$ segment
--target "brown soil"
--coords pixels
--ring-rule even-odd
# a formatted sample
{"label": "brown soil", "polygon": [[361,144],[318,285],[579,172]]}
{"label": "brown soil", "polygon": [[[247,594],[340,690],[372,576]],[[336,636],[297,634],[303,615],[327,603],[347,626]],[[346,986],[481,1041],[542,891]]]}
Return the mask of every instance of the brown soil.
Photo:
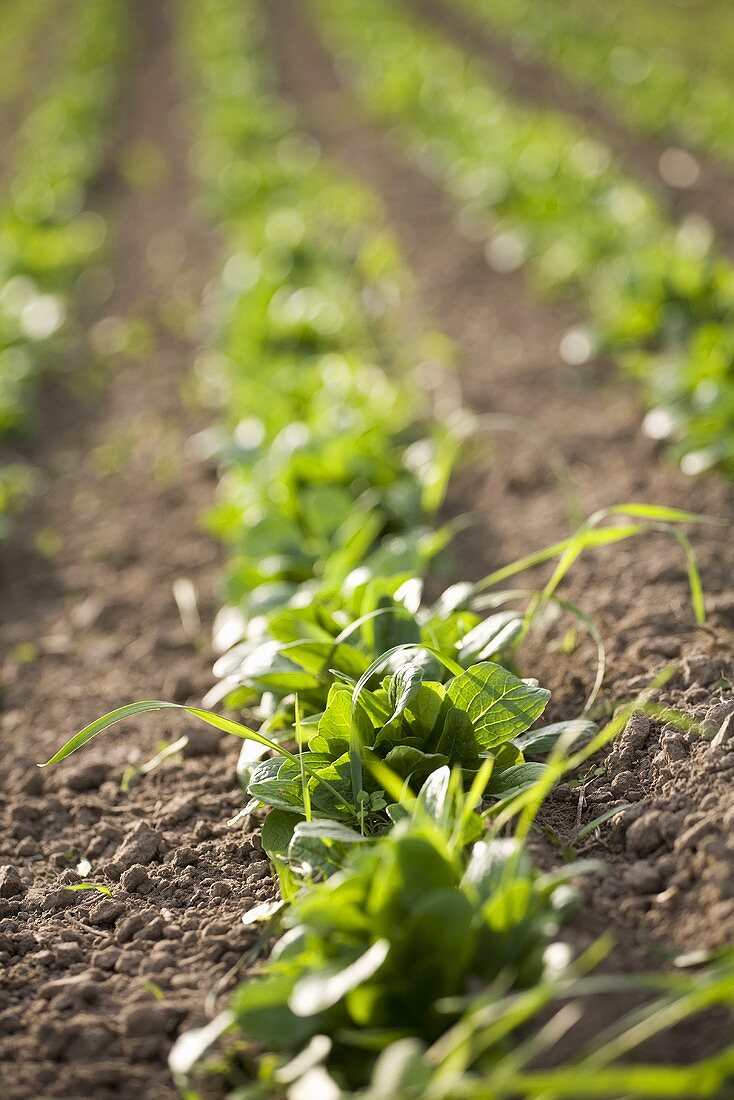
{"label": "brown soil", "polygon": [[672,133],[658,137],[642,136],[619,119],[592,89],[578,85],[539,58],[520,48],[496,28],[490,30],[478,20],[445,0],[406,0],[409,6],[464,51],[487,62],[492,74],[514,99],[535,109],[561,111],[578,117],[595,137],[608,145],[622,169],[639,178],[666,201],[676,218],[691,214],[703,215],[714,228],[719,246],[731,255],[734,248],[734,207],[730,199],[734,186],[734,166],[723,163],[701,150],[692,150],[700,174],[692,187],[678,188],[668,185],[660,175],[660,157],[672,146],[681,147],[681,139]]}
{"label": "brown soil", "polygon": [[[99,200],[117,225],[117,246],[110,260],[115,290],[87,321],[93,344],[114,335],[117,317],[148,324],[151,346],[136,358],[121,359],[101,398],[87,348],[72,377],[87,379],[94,402],[74,400],[59,383],[47,396],[36,460],[48,473],[48,485],[0,559],[2,593],[0,734],[4,761],[0,807],[0,964],[4,971],[0,999],[0,1094],[5,1098],[157,1098],[177,1095],[166,1066],[167,1051],[179,1028],[203,1022],[253,943],[253,934],[240,923],[242,912],[272,893],[268,866],[251,833],[229,830],[224,821],[243,804],[233,779],[237,747],[180,718],[127,723],[55,770],[36,769],[74,730],[100,713],[135,698],[154,697],[198,701],[212,682],[207,639],[218,602],[219,552],[197,528],[200,511],[213,500],[214,483],[183,446],[202,419],[182,402],[181,390],[195,350],[191,340],[172,332],[159,313],[190,315],[213,261],[214,244],[193,215],[187,169],[188,137],[170,39],[168,4],[138,4],[139,43],[121,114],[120,150],[151,140],[166,160],[159,185],[134,190],[111,168]],[[189,732],[189,746],[147,777],[134,778],[126,794],[119,785],[126,768],[152,758],[161,739],[171,740]],[[201,629],[184,629],[171,591],[175,579],[186,578],[197,588]],[[84,857],[92,866],[83,878],[109,886],[112,896],[63,889],[80,880],[75,868]],[[97,272],[95,293],[105,286],[105,272]]]}
{"label": "brown soil", "polygon": [[[575,318],[572,306],[539,304],[519,275],[498,275],[487,267],[481,245],[460,235],[442,190],[411,163],[395,140],[362,114],[297,0],[275,0],[267,8],[283,91],[326,152],[379,192],[418,282],[421,306],[460,347],[459,377],[466,404],[475,411],[507,414],[528,421],[524,436],[493,446],[486,462],[476,462],[455,481],[448,511],[469,513],[473,524],[456,549],[455,574],[472,580],[568,532],[563,498],[536,443],[552,439],[563,451],[579,488],[584,513],[621,501],[663,503],[732,518],[732,489],[715,477],[691,483],[640,432],[641,412],[634,389],[604,362],[582,370],[566,367],[557,351],[562,335]],[[561,788],[549,812],[559,843],[572,843],[578,828],[613,805],[632,805],[578,848],[607,858],[610,873],[591,884],[573,928],[580,944],[610,927],[619,942],[617,965],[641,967],[673,952],[718,947],[734,939],[734,846],[731,841],[734,740],[722,735],[720,748],[659,723],[636,720],[619,740],[600,775],[591,774],[581,788]],[[695,628],[679,547],[660,535],[592,555],[576,566],[567,594],[597,618],[610,651],[604,698],[608,713],[618,701],[632,699],[672,660],[678,668],[658,698],[705,722],[709,732],[717,731],[734,707],[734,598],[730,585],[732,557],[729,531],[713,526],[693,532],[707,594],[711,622],[705,630]],[[583,644],[568,658],[536,645],[525,654],[526,668],[554,689],[553,718],[578,714],[594,670],[593,656]],[[704,1048],[711,1036],[691,1030],[658,1053],[684,1060]]]}

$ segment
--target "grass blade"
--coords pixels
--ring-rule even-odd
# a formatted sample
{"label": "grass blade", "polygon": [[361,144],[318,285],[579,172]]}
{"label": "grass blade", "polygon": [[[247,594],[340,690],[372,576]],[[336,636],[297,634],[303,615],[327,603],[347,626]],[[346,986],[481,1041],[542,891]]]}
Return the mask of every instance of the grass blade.
{"label": "grass blade", "polygon": [[144,700],[120,707],[102,716],[86,726],[71,738],[46,762],[37,766],[44,768],[55,765],[70,756],[100,733],[132,716],[143,713],[165,710],[175,710],[184,712],[198,718],[205,723],[242,739],[253,740],[282,755],[292,755],[271,740],[241,724],[207,711],[179,704],[157,700]]}

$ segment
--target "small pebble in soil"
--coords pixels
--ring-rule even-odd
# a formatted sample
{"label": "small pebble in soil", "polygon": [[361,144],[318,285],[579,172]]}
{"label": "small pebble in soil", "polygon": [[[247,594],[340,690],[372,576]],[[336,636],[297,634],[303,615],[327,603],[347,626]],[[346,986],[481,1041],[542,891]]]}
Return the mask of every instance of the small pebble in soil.
{"label": "small pebble in soil", "polygon": [[188,742],[183,751],[183,755],[188,758],[196,758],[217,753],[220,749],[222,741],[222,735],[213,730],[191,728],[193,729],[187,731]]}
{"label": "small pebble in soil", "polygon": [[67,773],[65,777],[65,783],[72,790],[78,792],[85,792],[99,788],[106,779],[110,769],[106,763],[89,763]]}
{"label": "small pebble in soil", "polygon": [[634,853],[642,856],[649,855],[662,845],[663,839],[661,828],[661,814],[657,811],[649,811],[641,816],[631,824],[627,830],[626,839],[627,848]]}
{"label": "small pebble in soil", "polygon": [[23,891],[23,885],[19,874],[16,868],[10,865],[0,866],[0,897],[4,898],[8,898],[20,895]]}
{"label": "small pebble in soil", "polygon": [[129,893],[134,893],[150,883],[150,878],[147,872],[143,866],[139,864],[134,864],[133,866],[124,871],[120,877],[120,884],[123,889]]}
{"label": "small pebble in soil", "polygon": [[625,881],[632,892],[639,895],[651,895],[659,891],[661,884],[661,877],[660,872],[656,865],[644,861],[640,861],[631,865],[625,873]]}
{"label": "small pebble in soil", "polygon": [[104,898],[93,907],[89,917],[89,922],[98,927],[105,927],[115,923],[125,910],[125,906],[120,902],[116,901],[111,898]]}

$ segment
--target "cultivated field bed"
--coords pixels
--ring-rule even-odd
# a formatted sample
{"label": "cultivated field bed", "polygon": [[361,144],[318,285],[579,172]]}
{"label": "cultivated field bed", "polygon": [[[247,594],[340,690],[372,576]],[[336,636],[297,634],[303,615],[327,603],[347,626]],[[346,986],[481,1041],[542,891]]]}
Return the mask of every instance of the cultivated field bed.
{"label": "cultivated field bed", "polygon": [[[40,0],[1,12],[13,43],[0,82],[6,160],[0,174],[0,723],[5,766],[0,794],[0,1093],[14,1100],[37,1098],[230,1098],[728,1097],[734,1087],[734,645],[731,530],[734,447],[734,290],[725,54],[734,29],[717,2],[705,6],[719,45],[688,45],[686,4],[614,2],[614,19],[592,0],[521,5],[470,0],[86,0],[54,11]],[[610,58],[614,73],[651,61],[634,103],[627,77],[601,88],[594,65]],[[705,102],[721,112],[716,134],[696,123]],[[34,51],[48,59],[36,74],[17,61]],[[664,42],[649,27],[668,19]]]}

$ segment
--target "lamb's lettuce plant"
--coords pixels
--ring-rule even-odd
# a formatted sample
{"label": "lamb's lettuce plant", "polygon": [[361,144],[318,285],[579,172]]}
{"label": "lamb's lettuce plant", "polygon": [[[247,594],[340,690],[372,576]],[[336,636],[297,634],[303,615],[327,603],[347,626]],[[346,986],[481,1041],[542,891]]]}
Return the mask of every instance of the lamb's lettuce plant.
{"label": "lamb's lettuce plant", "polygon": [[[340,871],[299,895],[285,915],[285,934],[277,943],[262,975],[239,987],[230,1007],[240,1034],[289,1058],[299,1054],[317,1034],[332,1037],[325,1063],[341,1084],[353,1087],[368,1082],[378,1053],[397,1041],[412,1037],[432,1042],[447,1030],[470,1000],[494,988],[496,995],[537,985],[553,964],[554,952],[548,950],[573,899],[561,876],[538,876],[516,840],[479,841],[467,850],[424,816],[423,820],[405,820],[379,841],[353,844]],[[267,1058],[259,1066],[264,1075],[273,1072]]]}
{"label": "lamb's lettuce plant", "polygon": [[[562,938],[562,925],[579,897],[573,881],[593,865],[569,864],[556,874],[538,874],[519,840],[491,836],[468,843],[460,824],[471,816],[472,796],[451,799],[448,769],[434,774],[430,794],[389,835],[370,840],[332,823],[298,827],[290,849],[324,877],[297,895],[290,908],[263,914],[280,933],[267,963],[237,989],[227,1009],[201,1032],[185,1033],[172,1050],[171,1066],[181,1085],[191,1092],[191,1072],[218,1038],[223,1040],[233,1098],[276,1098],[298,1095],[375,1100],[477,1100],[489,1096],[535,1100],[539,1097],[621,1096],[714,1096],[729,1078],[734,1064],[732,1046],[689,1067],[625,1061],[644,1042],[707,1005],[726,1006],[734,989],[731,957],[694,976],[612,978],[590,974],[610,949],[604,937],[575,959]],[[581,1049],[573,1062],[552,1063],[556,1043],[574,1033],[588,995],[627,991],[657,993],[642,1012],[636,1007]],[[213,1072],[222,1072],[221,1058],[211,1063]]]}
{"label": "lamb's lettuce plant", "polygon": [[325,817],[358,824],[363,832],[383,829],[389,821],[391,807],[385,804],[378,779],[371,776],[371,761],[382,761],[392,775],[417,792],[432,773],[446,765],[460,769],[469,785],[484,760],[491,756],[493,767],[485,793],[499,797],[535,781],[542,764],[525,764],[523,754],[514,739],[525,733],[543,711],[551,694],[533,681],[523,681],[498,665],[486,661],[457,672],[445,684],[431,679],[430,654],[428,666],[415,660],[403,664],[371,691],[365,686],[370,670],[355,684],[337,680],[330,688],[326,708],[316,721],[297,725],[303,743],[297,761],[268,759],[254,766],[247,776],[246,788],[252,799],[247,809],[265,806],[305,816]]}
{"label": "lamb's lettuce plant", "polygon": [[[331,679],[329,674],[332,670],[357,680],[377,657],[398,645],[431,647],[464,667],[473,662],[505,655],[523,625],[519,611],[501,609],[486,617],[470,608],[473,586],[456,586],[430,605],[423,604],[423,579],[410,573],[375,573],[368,561],[352,570],[338,587],[330,582],[316,590],[303,587],[299,599],[284,609],[233,622],[231,611],[222,617],[222,633],[231,639],[235,630],[245,636],[219,659],[214,669],[221,682],[210,694],[207,704],[226,697],[230,705],[251,705],[259,702],[258,713],[267,721],[269,730],[293,726],[293,695],[298,690],[303,715],[323,711]],[[443,678],[445,667],[435,661],[437,678]],[[390,544],[381,546],[383,561]]]}

